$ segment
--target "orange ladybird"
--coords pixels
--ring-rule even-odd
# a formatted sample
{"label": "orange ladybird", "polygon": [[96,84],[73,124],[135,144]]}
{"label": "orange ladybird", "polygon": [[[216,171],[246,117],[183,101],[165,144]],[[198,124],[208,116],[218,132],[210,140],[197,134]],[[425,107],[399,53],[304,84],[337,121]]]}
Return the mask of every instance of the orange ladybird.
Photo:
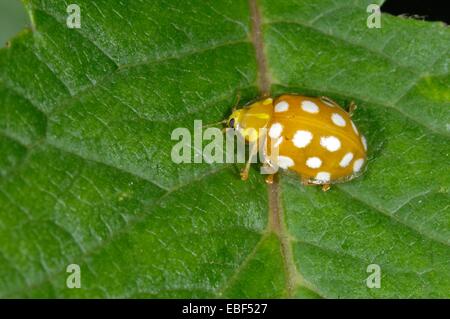
{"label": "orange ladybird", "polygon": [[[291,170],[299,174],[303,183],[323,185],[323,190],[329,190],[330,184],[348,181],[362,174],[367,157],[367,145],[365,137],[360,133],[351,119],[351,113],[356,108],[352,102],[348,112],[341,108],[337,103],[326,97],[315,98],[298,95],[286,94],[273,99],[267,98],[256,102],[242,109],[235,110],[227,121],[229,127],[233,128],[249,142],[260,142],[261,138],[269,145],[273,145],[272,152],[277,155],[275,160],[280,168]],[[273,166],[274,158],[268,150],[264,157],[263,165]],[[247,179],[250,162],[248,162],[245,168],[241,173],[242,179]],[[259,149],[255,146],[251,152],[251,156]],[[267,133],[261,135],[261,128],[265,128]],[[267,182],[271,182],[270,176]]]}

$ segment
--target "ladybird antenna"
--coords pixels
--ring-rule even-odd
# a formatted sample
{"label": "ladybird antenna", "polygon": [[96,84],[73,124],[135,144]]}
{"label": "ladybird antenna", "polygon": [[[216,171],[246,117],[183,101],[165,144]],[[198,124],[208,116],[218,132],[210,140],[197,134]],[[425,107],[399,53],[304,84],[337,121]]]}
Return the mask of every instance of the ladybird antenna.
{"label": "ladybird antenna", "polygon": [[236,111],[237,108],[239,104],[241,96],[240,92],[238,92],[236,96],[236,100],[232,109],[232,112]]}
{"label": "ladybird antenna", "polygon": [[[217,126],[218,125],[227,123],[227,119],[217,122],[203,125],[202,128],[209,127]],[[236,111],[238,105],[241,97],[241,95],[239,91],[236,96],[236,100],[232,109],[232,112]]]}
{"label": "ladybird antenna", "polygon": [[223,121],[208,124],[202,125],[202,128],[208,127],[212,127],[217,126],[221,124],[225,124],[227,122],[226,118],[225,120],[221,120]]}

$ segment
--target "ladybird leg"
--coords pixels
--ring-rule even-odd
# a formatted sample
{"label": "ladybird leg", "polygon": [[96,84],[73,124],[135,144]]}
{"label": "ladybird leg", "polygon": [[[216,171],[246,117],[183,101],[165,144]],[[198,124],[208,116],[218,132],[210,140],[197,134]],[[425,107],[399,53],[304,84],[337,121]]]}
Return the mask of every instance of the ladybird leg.
{"label": "ladybird leg", "polygon": [[268,175],[265,179],[265,182],[268,184],[273,184],[274,180],[274,175],[276,174],[272,174]]}
{"label": "ladybird leg", "polygon": [[330,104],[335,106],[340,107],[339,104],[330,98],[325,96],[320,96],[319,98],[322,102],[326,104]]}
{"label": "ladybird leg", "polygon": [[275,175],[277,173],[268,173],[270,172],[272,167],[271,166],[268,162],[265,162],[261,165],[263,165],[263,169],[265,174],[267,171],[266,179],[265,177],[265,182],[268,184],[273,184]]}
{"label": "ladybird leg", "polygon": [[353,101],[351,101],[348,108],[348,112],[350,116],[352,116],[354,112],[357,108],[357,106],[355,102]]}
{"label": "ladybird leg", "polygon": [[[310,180],[304,179],[301,180],[301,181],[304,186],[317,186],[317,184],[309,181]],[[321,190],[325,192],[328,191],[331,187],[331,185],[329,184],[323,184],[321,188],[323,189]]]}
{"label": "ladybird leg", "polygon": [[254,155],[257,153],[258,149],[258,144],[257,142],[253,142],[250,151],[249,157],[244,168],[241,172],[240,175],[242,180],[247,180],[251,163],[251,161]]}
{"label": "ladybird leg", "polygon": [[309,181],[311,180],[307,179],[301,178],[301,181],[302,185],[307,186],[311,186],[316,185],[318,184],[315,184]]}

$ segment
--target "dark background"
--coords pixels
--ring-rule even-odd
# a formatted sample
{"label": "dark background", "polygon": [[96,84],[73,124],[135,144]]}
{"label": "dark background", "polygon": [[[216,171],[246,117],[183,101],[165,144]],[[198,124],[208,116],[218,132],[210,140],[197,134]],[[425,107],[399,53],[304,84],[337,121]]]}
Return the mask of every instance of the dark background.
{"label": "dark background", "polygon": [[450,0],[388,0],[381,6],[381,11],[389,13],[393,15],[397,15],[406,14],[407,16],[411,16],[418,15],[422,19],[430,21],[442,21],[449,25],[450,8]]}

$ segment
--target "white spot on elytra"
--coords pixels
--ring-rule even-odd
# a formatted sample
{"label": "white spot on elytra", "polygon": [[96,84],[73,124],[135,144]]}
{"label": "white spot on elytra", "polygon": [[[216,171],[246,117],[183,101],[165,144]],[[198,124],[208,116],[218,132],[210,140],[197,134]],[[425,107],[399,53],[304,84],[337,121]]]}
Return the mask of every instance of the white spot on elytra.
{"label": "white spot on elytra", "polygon": [[277,139],[280,136],[283,129],[282,125],[279,123],[274,123],[270,128],[269,132],[269,136],[273,139]]}
{"label": "white spot on elytra", "polygon": [[300,130],[295,132],[293,139],[293,143],[296,147],[301,148],[303,148],[307,146],[311,141],[313,137],[312,133],[308,131]]}
{"label": "white spot on elytra", "polygon": [[348,166],[353,158],[353,156],[354,156],[352,152],[347,152],[349,153],[346,153],[342,159],[339,164],[343,168]]}
{"label": "white spot on elytra", "polygon": [[329,182],[330,180],[330,173],[326,172],[319,172],[318,174],[317,172],[316,178],[318,181],[323,182]]}
{"label": "white spot on elytra", "polygon": [[289,157],[280,155],[279,157],[278,155],[278,166],[283,169],[288,169],[286,168],[290,167],[294,165],[294,161]]}
{"label": "white spot on elytra", "polygon": [[319,111],[319,107],[313,102],[309,101],[305,100],[307,101],[302,101],[301,106],[301,107],[305,112],[312,113],[318,113]]}
{"label": "white spot on elytra", "polygon": [[351,123],[351,124],[354,131],[356,135],[359,135],[359,133],[356,127],[356,126],[352,120]]}
{"label": "white spot on elytra", "polygon": [[361,136],[361,141],[363,145],[365,151],[367,151],[367,142],[365,137],[363,136]]}
{"label": "white spot on elytra", "polygon": [[274,112],[284,112],[288,110],[289,109],[289,105],[286,101],[282,101],[278,103],[277,103],[274,110],[276,111]]}
{"label": "white spot on elytra", "polygon": [[329,151],[332,152],[336,151],[341,148],[341,143],[339,139],[333,136],[330,136],[326,137],[321,137],[320,144]]}
{"label": "white spot on elytra", "polygon": [[322,162],[320,158],[316,157],[311,157],[307,159],[306,164],[309,167],[314,169],[319,168],[322,164]]}
{"label": "white spot on elytra", "polygon": [[276,148],[282,143],[283,139],[282,135],[281,137],[278,138],[274,144],[273,147]]}
{"label": "white spot on elytra", "polygon": [[364,159],[361,158],[356,160],[355,161],[353,165],[353,170],[355,173],[360,171],[360,170],[364,163]]}
{"label": "white spot on elytra", "polygon": [[333,123],[338,126],[343,127],[345,127],[346,123],[345,119],[339,114],[337,113],[333,113],[331,117]]}

